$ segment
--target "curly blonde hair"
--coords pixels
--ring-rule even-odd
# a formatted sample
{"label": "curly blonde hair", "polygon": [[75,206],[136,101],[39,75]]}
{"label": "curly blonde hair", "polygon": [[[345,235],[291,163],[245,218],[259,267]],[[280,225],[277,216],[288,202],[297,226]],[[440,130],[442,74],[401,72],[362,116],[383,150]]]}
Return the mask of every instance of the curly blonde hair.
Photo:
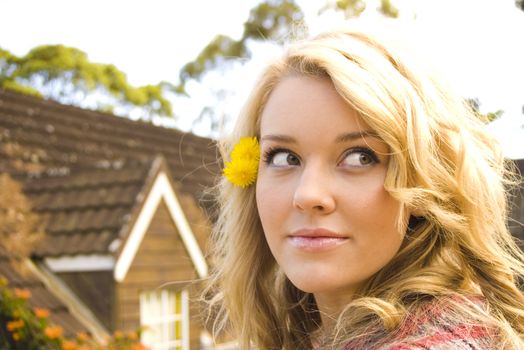
{"label": "curly blonde hair", "polygon": [[[373,324],[389,332],[397,328],[407,312],[430,298],[446,296],[458,315],[466,315],[497,329],[497,338],[501,348],[520,349],[524,346],[524,297],[518,283],[524,274],[524,257],[507,228],[508,188],[517,181],[508,170],[499,145],[485,130],[484,125],[463,100],[450,93],[448,88],[390,45],[367,33],[347,29],[329,32],[294,44],[281,59],[269,66],[254,89],[229,139],[221,143],[221,155],[227,160],[234,143],[242,136],[259,136],[260,115],[274,87],[288,75],[301,75],[329,78],[339,94],[390,147],[391,156],[384,185],[386,190],[403,205],[404,210],[417,214],[408,221],[401,216],[399,227],[408,232],[397,255],[382,269],[370,278],[340,316],[331,338],[331,347],[336,348],[348,341],[368,334]],[[255,202],[255,186],[240,190],[224,180],[218,186],[219,215],[213,234],[214,243],[213,260],[215,266],[206,295],[213,306],[216,331],[231,331],[241,349],[312,349],[311,334],[320,327],[321,320],[313,296],[294,287],[278,267],[265,240]],[[469,295],[483,295],[487,309],[473,307],[467,301]]]}

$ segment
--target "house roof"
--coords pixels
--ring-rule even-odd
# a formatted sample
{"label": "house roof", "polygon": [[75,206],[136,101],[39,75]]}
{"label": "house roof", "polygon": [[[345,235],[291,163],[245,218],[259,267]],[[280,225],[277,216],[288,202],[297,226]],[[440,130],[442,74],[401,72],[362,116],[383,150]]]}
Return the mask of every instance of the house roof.
{"label": "house roof", "polygon": [[212,202],[206,198],[206,190],[214,184],[215,177],[219,173],[215,143],[211,140],[172,129],[157,127],[149,123],[134,121],[104,113],[85,110],[0,89],[0,172],[6,172],[24,184],[24,192],[31,200],[34,209],[44,220],[47,236],[35,253],[40,256],[50,256],[107,253],[112,242],[119,237],[119,232],[132,220],[133,210],[144,197],[148,179],[155,158],[161,154],[179,195],[210,210]]}
{"label": "house roof", "polygon": [[140,199],[139,195],[147,175],[150,164],[143,164],[143,166],[124,167],[119,169],[97,169],[76,171],[72,175],[60,176],[45,176],[36,180],[26,181],[24,192],[30,199],[33,206],[33,211],[43,219],[46,233],[46,238],[34,253],[41,256],[107,253],[111,242],[117,238],[122,226],[126,224],[129,219],[133,207]]}
{"label": "house roof", "polygon": [[53,175],[73,174],[83,169],[104,169],[130,167],[151,162],[155,155],[161,154],[165,157],[174,180],[180,183],[181,192],[191,194],[200,204],[205,197],[205,190],[214,184],[215,177],[219,173],[216,146],[213,140],[177,130],[156,126],[150,123],[138,121],[65,105],[0,89],[0,172],[7,172],[17,178],[46,174]]}

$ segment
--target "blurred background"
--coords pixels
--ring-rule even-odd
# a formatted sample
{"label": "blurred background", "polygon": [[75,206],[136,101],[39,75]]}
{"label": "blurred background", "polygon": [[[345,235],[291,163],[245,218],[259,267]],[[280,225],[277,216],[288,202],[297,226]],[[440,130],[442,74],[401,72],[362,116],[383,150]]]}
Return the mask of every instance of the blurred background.
{"label": "blurred background", "polygon": [[[212,327],[203,317],[205,308],[197,299],[213,262],[208,260],[208,239],[217,212],[211,190],[222,170],[215,140],[228,133],[263,67],[292,41],[348,22],[400,31],[407,45],[438,71],[463,98],[490,121],[486,126],[499,138],[509,163],[524,171],[524,51],[524,0],[203,0],[195,1],[169,0],[127,1],[115,0],[3,0],[0,5],[0,267],[0,349],[44,349],[83,350],[93,349],[138,350],[235,349],[235,342],[226,335],[220,335],[215,344],[211,339]],[[524,238],[524,186],[512,191],[510,229],[515,238]]]}
{"label": "blurred background", "polygon": [[[253,0],[195,1],[109,1],[95,0],[90,2],[21,0],[3,2],[2,12],[6,14],[0,23],[0,47],[4,58],[0,73],[1,85],[8,87],[31,87],[47,97],[85,107],[108,111],[135,119],[142,119],[207,136],[217,137],[229,128],[264,63],[280,51],[285,44],[307,31],[315,33],[344,21],[368,22],[378,26],[392,21],[405,28],[405,32],[417,40],[420,48],[466,99],[473,101],[483,114],[491,113],[500,120],[493,129],[515,130],[515,125],[522,125],[522,106],[524,102],[524,50],[518,42],[524,30],[524,12],[521,0],[423,0],[373,0],[261,1]],[[95,72],[96,68],[88,63],[112,66],[105,72]],[[12,56],[23,60],[8,67]]]}

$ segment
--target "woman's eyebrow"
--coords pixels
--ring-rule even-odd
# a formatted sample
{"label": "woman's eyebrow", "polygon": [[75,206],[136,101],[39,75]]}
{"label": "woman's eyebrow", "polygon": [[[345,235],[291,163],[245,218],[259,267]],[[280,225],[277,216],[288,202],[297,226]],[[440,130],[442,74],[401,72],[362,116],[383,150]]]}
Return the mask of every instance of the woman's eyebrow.
{"label": "woman's eyebrow", "polygon": [[274,141],[288,143],[297,143],[296,139],[290,136],[281,134],[268,134],[270,135],[265,135],[261,137],[261,142],[266,141]]}
{"label": "woman's eyebrow", "polygon": [[[380,138],[376,132],[371,130],[365,130],[363,131],[358,131],[347,133],[342,134],[336,137],[335,142],[338,143],[342,143],[352,141],[363,138],[367,137],[371,137]],[[280,134],[269,134],[261,137],[261,142],[266,141],[274,141],[288,143],[297,143],[297,140],[293,137],[288,135]]]}
{"label": "woman's eyebrow", "polygon": [[338,143],[342,143],[352,141],[363,138],[368,137],[373,137],[378,138],[380,139],[379,135],[374,131],[370,130],[365,130],[363,131],[359,131],[347,133],[342,134],[336,137],[335,142]]}

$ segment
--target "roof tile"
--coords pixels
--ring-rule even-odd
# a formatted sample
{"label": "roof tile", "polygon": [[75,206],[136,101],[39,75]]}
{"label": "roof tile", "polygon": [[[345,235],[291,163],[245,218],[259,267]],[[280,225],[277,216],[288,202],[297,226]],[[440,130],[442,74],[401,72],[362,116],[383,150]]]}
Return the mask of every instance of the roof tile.
{"label": "roof tile", "polygon": [[161,154],[166,160],[170,171],[181,192],[192,196],[196,202],[208,206],[208,201],[199,202],[205,195],[204,190],[213,184],[218,173],[217,152],[214,141],[172,129],[157,127],[149,123],[139,122],[102,113],[61,105],[55,102],[25,96],[0,89],[0,171],[7,171],[16,178],[24,182],[24,190],[32,202],[34,210],[42,217],[48,234],[37,253],[45,255],[54,255],[101,252],[108,253],[108,245],[115,239],[125,223],[129,220],[132,209],[141,198],[141,192],[154,158]]}

